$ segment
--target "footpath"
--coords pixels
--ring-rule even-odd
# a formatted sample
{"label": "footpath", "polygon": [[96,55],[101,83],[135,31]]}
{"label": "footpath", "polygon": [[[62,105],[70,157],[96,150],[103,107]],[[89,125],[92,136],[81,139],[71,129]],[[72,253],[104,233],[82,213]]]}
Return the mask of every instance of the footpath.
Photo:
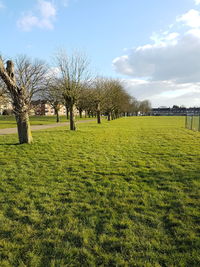
{"label": "footpath", "polygon": [[[50,128],[54,128],[64,126],[66,126],[70,124],[69,122],[63,122],[61,123],[56,123],[44,125],[32,125],[31,127],[31,131],[36,131]],[[4,129],[0,129],[0,135],[16,134],[17,132],[17,128],[8,128]],[[78,124],[81,123],[85,123],[97,120],[95,119],[92,119],[88,120],[84,120],[75,122]]]}

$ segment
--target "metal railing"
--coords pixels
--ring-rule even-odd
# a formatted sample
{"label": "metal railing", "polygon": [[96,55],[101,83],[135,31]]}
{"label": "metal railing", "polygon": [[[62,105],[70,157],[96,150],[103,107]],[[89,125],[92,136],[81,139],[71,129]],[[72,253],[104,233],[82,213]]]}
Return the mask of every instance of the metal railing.
{"label": "metal railing", "polygon": [[185,121],[185,127],[188,129],[195,131],[200,131],[200,115],[187,115]]}

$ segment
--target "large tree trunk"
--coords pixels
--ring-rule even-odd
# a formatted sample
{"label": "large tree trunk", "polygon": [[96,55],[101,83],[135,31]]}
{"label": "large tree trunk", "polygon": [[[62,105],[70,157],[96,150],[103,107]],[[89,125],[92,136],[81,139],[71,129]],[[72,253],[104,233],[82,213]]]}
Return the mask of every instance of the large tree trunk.
{"label": "large tree trunk", "polygon": [[74,110],[75,106],[73,103],[70,107],[70,130],[71,130],[75,131],[76,129],[75,121],[75,117]]}
{"label": "large tree trunk", "polygon": [[30,126],[28,111],[20,113],[17,113],[15,116],[17,124],[18,134],[20,144],[26,143],[29,144],[32,142],[32,136]]}
{"label": "large tree trunk", "polygon": [[100,107],[100,103],[98,103],[97,106],[97,123],[100,124],[101,122],[101,116]]}
{"label": "large tree trunk", "polygon": [[56,120],[57,123],[60,122],[59,111],[60,110],[56,109],[55,108]]}
{"label": "large tree trunk", "polygon": [[29,115],[28,113],[29,109],[29,105],[26,100],[26,96],[25,98],[26,93],[22,87],[20,91],[19,88],[13,95],[12,99],[13,101],[12,106],[13,104],[13,109],[15,116],[17,124],[18,136],[20,145],[21,144],[25,143],[29,144],[33,141],[30,126]]}
{"label": "large tree trunk", "polygon": [[18,87],[15,78],[14,69],[14,65],[12,61],[8,60],[6,70],[1,59],[0,57],[0,76],[6,85],[9,92],[12,100],[13,110],[15,114],[16,122],[17,122],[18,136],[20,144],[26,143],[30,144],[32,141],[32,137],[30,127],[29,117],[28,113],[29,103],[27,102],[27,98],[26,96],[27,92],[25,88],[23,87]]}

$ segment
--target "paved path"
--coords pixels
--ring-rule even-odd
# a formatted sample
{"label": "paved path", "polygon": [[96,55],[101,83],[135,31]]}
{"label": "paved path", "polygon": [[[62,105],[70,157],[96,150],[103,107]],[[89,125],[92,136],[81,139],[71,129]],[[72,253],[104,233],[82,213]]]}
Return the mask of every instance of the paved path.
{"label": "paved path", "polygon": [[[69,122],[65,122],[61,123],[56,123],[44,125],[32,125],[31,127],[31,131],[36,131],[45,129],[58,127],[65,126],[69,125]],[[0,135],[15,134],[17,133],[17,128],[8,128],[4,129],[0,129]],[[95,119],[92,119],[88,120],[82,120],[75,122],[78,123],[85,123],[97,120]]]}

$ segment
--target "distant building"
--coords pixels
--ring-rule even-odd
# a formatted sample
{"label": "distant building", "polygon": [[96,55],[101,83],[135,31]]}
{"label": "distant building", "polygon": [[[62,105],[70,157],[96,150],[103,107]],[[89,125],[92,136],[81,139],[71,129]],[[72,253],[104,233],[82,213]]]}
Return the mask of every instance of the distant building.
{"label": "distant building", "polygon": [[7,97],[3,96],[0,96],[0,115],[1,115],[10,111],[11,113],[12,109],[12,105],[10,101]]}
{"label": "distant building", "polygon": [[153,108],[151,111],[150,115],[153,116],[178,116],[195,115],[200,115],[200,107],[193,107],[189,108],[183,107],[176,107],[170,108],[164,107],[160,107],[158,108]]}
{"label": "distant building", "polygon": [[[31,102],[31,114],[34,115],[47,115],[45,116],[55,115],[55,112],[53,108],[47,101],[43,100],[36,100]],[[60,115],[64,115],[66,114],[66,110],[64,106],[62,104],[59,112]]]}
{"label": "distant building", "polygon": [[[31,102],[31,115],[43,115],[48,116],[55,115],[55,112],[53,108],[48,101],[44,100],[36,100]],[[62,105],[60,106],[59,115],[66,115],[66,109],[64,105]],[[75,110],[75,116],[78,116],[79,114],[78,110],[76,108]]]}
{"label": "distant building", "polygon": [[187,108],[187,115],[200,115],[200,107],[194,107],[192,108]]}
{"label": "distant building", "polygon": [[[30,115],[43,115],[48,116],[55,115],[55,112],[52,106],[47,101],[43,100],[35,100],[31,102],[30,112]],[[6,114],[10,114],[12,111],[12,105],[9,100],[10,99],[0,96],[0,115]],[[62,105],[60,106],[59,115],[66,115],[66,109],[64,105]],[[75,116],[77,116],[79,115],[79,111],[76,109],[74,110]],[[83,110],[82,115],[85,115],[85,113]]]}

